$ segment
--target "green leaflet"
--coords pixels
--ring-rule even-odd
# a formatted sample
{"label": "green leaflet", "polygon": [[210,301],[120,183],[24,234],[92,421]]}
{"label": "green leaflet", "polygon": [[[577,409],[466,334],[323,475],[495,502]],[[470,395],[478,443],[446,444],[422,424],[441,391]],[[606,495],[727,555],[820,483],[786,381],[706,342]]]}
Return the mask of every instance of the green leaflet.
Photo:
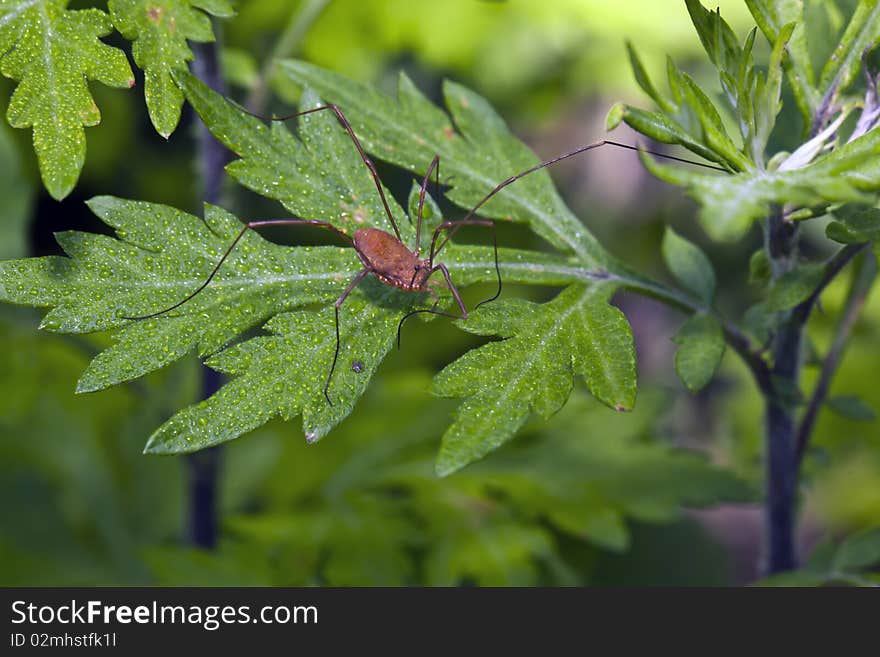
{"label": "green leaflet", "polygon": [[814,74],[808,49],[806,29],[804,23],[804,11],[803,2],[799,0],[745,0],[752,15],[765,37],[771,43],[777,43],[782,27],[793,22],[796,26],[786,46],[787,56],[781,61],[807,130],[820,101],[820,92],[814,85]]}
{"label": "green leaflet", "polygon": [[519,300],[506,300],[480,309],[471,320],[459,324],[467,331],[483,335],[498,335],[504,339],[471,351],[443,370],[435,379],[434,390],[438,395],[465,398],[453,424],[444,435],[437,463],[438,474],[446,475],[481,457],[510,439],[533,412],[547,418],[564,405],[570,393],[574,375],[583,376],[592,394],[605,404],[620,411],[631,409],[635,401],[636,379],[634,346],[628,324],[620,311],[607,303],[617,285],[607,282],[597,282],[591,285],[570,285],[551,302],[541,305]]}
{"label": "green leaflet", "polygon": [[714,375],[722,359],[726,346],[721,326],[716,318],[703,314],[697,314],[688,319],[672,340],[679,346],[675,356],[675,369],[681,380],[690,392],[697,392],[707,385]]}
{"label": "green leaflet", "polygon": [[669,269],[683,286],[695,294],[706,304],[711,306],[714,297],[716,280],[714,269],[706,256],[700,248],[679,235],[672,229],[667,226],[663,239],[661,248],[665,263]]}
{"label": "green leaflet", "polygon": [[201,9],[219,17],[228,17],[234,14],[231,4],[224,0],[109,0],[108,6],[113,24],[123,36],[133,42],[132,53],[136,63],[145,73],[144,95],[151,120],[158,133],[167,138],[178,125],[184,96],[171,77],[172,70],[185,70],[187,62],[195,58],[186,41],[207,42],[215,41],[210,19]]}
{"label": "green leaflet", "polygon": [[846,202],[870,202],[880,187],[880,132],[875,129],[806,166],[796,170],[768,171],[753,170],[729,175],[704,173],[665,165],[643,156],[643,161],[650,170],[661,179],[684,187],[701,204],[700,217],[706,230],[716,240],[732,240],[741,238],[754,221],[767,215],[771,205],[776,203],[806,206]]}
{"label": "green leaflet", "polygon": [[33,141],[44,186],[55,199],[62,199],[73,189],[84,163],[86,147],[84,127],[97,125],[102,117],[88,89],[88,80],[95,80],[112,87],[126,88],[134,85],[134,79],[124,53],[101,42],[98,37],[111,33],[110,17],[98,9],[67,11],[68,0],[8,0],[0,5],[0,73],[20,82],[9,103],[7,119],[14,128],[33,128]]}
{"label": "green leaflet", "polygon": [[820,264],[810,264],[800,265],[782,275],[771,283],[765,303],[769,311],[782,311],[792,308],[807,299],[817,288],[824,275],[824,267]]}

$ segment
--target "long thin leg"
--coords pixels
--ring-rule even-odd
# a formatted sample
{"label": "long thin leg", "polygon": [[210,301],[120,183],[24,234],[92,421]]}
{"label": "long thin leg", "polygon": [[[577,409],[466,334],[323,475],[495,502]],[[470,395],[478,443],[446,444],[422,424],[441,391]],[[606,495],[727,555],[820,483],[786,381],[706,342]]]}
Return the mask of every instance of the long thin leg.
{"label": "long thin leg", "polygon": [[438,179],[437,183],[439,187],[439,171],[440,155],[435,155],[425,175],[421,186],[418,207],[415,246],[414,250],[417,257],[420,253],[420,237],[423,214],[423,209],[427,186],[431,174],[436,168]]}
{"label": "long thin leg", "polygon": [[339,308],[351,292],[364,277],[373,270],[365,268],[354,277],[340,297],[336,301],[334,305],[335,319],[335,328],[336,342],[333,360],[324,388],[324,396],[330,406],[333,405],[329,397],[329,387],[331,380],[337,361],[340,348],[339,315]]}
{"label": "long thin leg", "polygon": [[228,101],[241,111],[249,115],[263,120],[278,121],[286,121],[292,118],[306,115],[320,111],[329,110],[333,112],[348,134],[356,147],[361,158],[370,171],[379,194],[388,219],[398,240],[402,239],[398,227],[394,219],[384,192],[381,183],[376,167],[366,153],[348,121],[338,106],[334,104],[328,104],[278,117],[267,117],[250,111],[233,101]]}
{"label": "long thin leg", "polygon": [[216,275],[221,266],[247,231],[254,228],[272,225],[285,225],[306,224],[320,227],[336,233],[353,245],[352,238],[328,222],[317,220],[291,219],[280,219],[253,221],[245,224],[203,283],[197,289],[180,301],[162,310],[141,316],[123,317],[130,320],[141,320],[156,317],[179,307],[190,300],[207,287]]}
{"label": "long thin leg", "polygon": [[[432,237],[431,249],[429,261],[432,265],[435,258],[442,249],[462,226],[471,225],[490,227],[492,232],[494,259],[498,284],[496,293],[491,297],[480,302],[475,306],[475,310],[484,304],[495,300],[501,295],[502,285],[498,255],[497,236],[495,223],[489,220],[465,219],[460,221],[452,221],[444,222],[437,226]],[[438,237],[443,230],[447,231],[445,237],[439,246],[435,247]]]}
{"label": "long thin leg", "polygon": [[436,310],[437,301],[431,309],[419,309],[411,311],[405,314],[398,324],[397,339],[398,350],[400,347],[402,326],[407,319],[417,314],[426,313],[456,319],[468,319],[469,314],[463,301],[456,287],[452,282],[449,272],[445,265],[441,263],[436,266],[431,270],[431,274],[437,271],[441,271],[445,279],[448,288],[452,294],[461,312],[460,316]]}
{"label": "long thin leg", "polygon": [[600,140],[540,163],[524,171],[509,178],[496,186],[485,196],[465,215],[464,219],[468,220],[476,213],[479,208],[504,188],[523,177],[557,162],[605,145],[610,145],[630,150],[643,152],[667,159],[690,164],[723,172],[730,173],[728,169],[673,156],[610,140]]}

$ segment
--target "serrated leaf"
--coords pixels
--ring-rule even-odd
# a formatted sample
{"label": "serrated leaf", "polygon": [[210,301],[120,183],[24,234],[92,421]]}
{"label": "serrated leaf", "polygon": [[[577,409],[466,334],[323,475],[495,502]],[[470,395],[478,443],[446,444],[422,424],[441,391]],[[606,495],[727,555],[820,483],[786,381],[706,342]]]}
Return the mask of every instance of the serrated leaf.
{"label": "serrated leaf", "polygon": [[707,231],[714,239],[723,240],[739,239],[757,219],[765,217],[773,203],[806,206],[850,202],[871,203],[880,186],[880,131],[872,131],[802,168],[796,170],[772,171],[753,170],[730,175],[716,175],[664,165],[643,155],[642,160],[652,173],[662,179],[685,188],[701,205],[700,217]]}
{"label": "serrated leaf", "polygon": [[767,307],[770,311],[781,311],[790,309],[809,298],[817,288],[824,275],[824,267],[820,264],[802,264],[783,274],[772,282],[769,288],[766,301]]}
{"label": "serrated leaf", "polygon": [[872,421],[876,419],[877,415],[873,408],[858,396],[852,395],[839,395],[828,399],[826,403],[829,408],[837,414],[852,420],[861,421]]}
{"label": "serrated leaf", "polygon": [[108,6],[113,24],[125,38],[133,42],[132,53],[136,63],[145,73],[144,95],[151,120],[158,133],[167,138],[174,130],[179,122],[184,96],[171,77],[172,70],[185,70],[187,62],[195,58],[186,41],[205,42],[215,41],[210,19],[202,10],[220,17],[228,17],[234,13],[231,5],[225,0],[200,1],[196,0],[109,0]]}
{"label": "serrated leaf", "polygon": [[333,310],[278,315],[263,327],[274,335],[255,338],[225,350],[208,361],[209,366],[235,378],[210,398],[175,415],[151,436],[146,448],[148,453],[178,453],[199,450],[233,439],[279,416],[287,419],[302,414],[304,434],[309,443],[317,441],[351,412],[355,402],[363,393],[378,365],[394,344],[397,324],[410,301],[403,292],[375,283],[352,295],[340,311],[340,354],[329,393],[333,405],[328,404],[323,393],[325,381],[329,375],[336,343]]}
{"label": "serrated leaf", "polygon": [[[502,120],[483,98],[457,83],[445,82],[444,95],[451,117],[430,103],[406,77],[401,77],[397,99],[392,98],[374,88],[351,81],[339,75],[300,61],[283,61],[278,70],[296,84],[313,88],[325,99],[340,105],[369,153],[417,173],[424,173],[435,154],[440,155],[442,182],[452,186],[446,197],[461,207],[470,209],[508,175],[514,175],[538,163],[537,157],[521,142],[512,136]],[[504,190],[481,208],[480,214],[491,218],[528,222],[533,230],[559,249],[575,253],[582,262],[609,265],[609,257],[586,228],[569,211],[553,187],[548,172],[543,170],[526,177]]]}
{"label": "serrated leaf", "polygon": [[[192,351],[211,357],[245,333],[264,324],[274,335],[252,339],[210,358],[210,365],[236,377],[212,398],[175,416],[151,438],[150,451],[189,451],[234,438],[276,416],[303,415],[305,433],[315,441],[348,414],[396,336],[397,322],[406,311],[428,301],[423,296],[396,291],[368,277],[341,306],[340,354],[360,362],[356,369],[340,360],[330,382],[331,407],[323,396],[335,342],[334,322],[327,304],[338,297],[360,269],[354,249],[333,247],[289,248],[270,244],[252,232],[247,233],[205,288],[174,310],[138,322],[124,319],[158,312],[191,296],[206,280],[243,226],[237,219],[218,208],[207,206],[204,220],[168,207],[104,197],[92,200],[92,209],[116,230],[120,239],[79,233],[63,233],[59,238],[70,258],[45,258],[0,263],[0,299],[19,304],[54,307],[43,320],[44,328],[68,333],[119,329],[115,344],[95,359],[80,380],[79,391],[91,391],[145,374]],[[283,203],[299,217],[325,220],[348,235],[366,225],[391,230],[372,177],[342,125],[330,111],[311,113],[300,120],[298,138],[278,122],[269,127],[226,102],[186,72],[173,74],[210,129],[243,158],[229,165],[230,173],[244,184]],[[566,324],[564,334],[581,340],[567,346],[573,357],[565,389],[548,390],[564,403],[573,373],[584,375],[592,392],[607,403],[628,410],[635,392],[634,357],[630,331],[620,312],[606,304],[609,294],[623,284],[659,291],[663,287],[635,274],[609,257],[591,238],[570,234],[576,255],[565,256],[499,249],[500,272],[505,283],[564,285],[586,290],[576,312],[558,301],[580,330]],[[451,86],[450,95],[457,102],[456,121],[465,134],[493,135],[486,141],[468,140],[467,148],[479,161],[497,153],[522,153],[523,149],[481,99]],[[457,286],[496,280],[492,248],[449,244],[441,255]],[[388,195],[390,208],[406,244],[413,244],[413,223]],[[298,365],[293,389],[285,383],[286,357]],[[489,311],[489,305],[462,324],[492,333],[493,329],[474,322]],[[325,310],[279,315],[308,304],[325,304]],[[317,108],[322,101],[308,90],[303,98],[304,108]],[[550,185],[538,184],[538,198],[557,195]],[[426,102],[411,89],[405,89],[404,102]],[[439,207],[428,197],[431,222],[440,220]],[[534,340],[525,331],[518,332],[517,340]],[[465,141],[465,137],[443,133],[440,137]],[[441,302],[451,301],[441,288]]]}
{"label": "serrated leaf", "polygon": [[101,42],[99,38],[112,32],[109,17],[99,9],[67,10],[68,0],[8,0],[0,5],[0,73],[20,82],[13,94],[7,112],[7,119],[14,128],[33,128],[33,141],[44,186],[55,199],[65,198],[75,185],[84,162],[86,146],[84,127],[97,125],[102,118],[88,88],[87,80],[95,80],[112,87],[127,88],[135,83],[124,53]]}
{"label": "serrated leaf", "polygon": [[666,227],[661,247],[664,260],[667,266],[681,284],[700,298],[706,305],[711,305],[714,297],[716,281],[715,273],[711,263],[701,249],[675,232],[672,228]]}
{"label": "serrated leaf", "polygon": [[696,392],[706,386],[713,377],[722,359],[726,346],[721,325],[716,318],[705,314],[697,314],[690,318],[672,339],[679,346],[675,356],[675,368],[678,375],[689,391]]}
{"label": "serrated leaf", "polygon": [[437,463],[438,474],[446,475],[483,456],[511,438],[532,412],[548,418],[564,404],[572,388],[572,377],[582,375],[592,394],[607,405],[621,411],[631,409],[635,400],[636,377],[634,348],[630,329],[621,312],[607,303],[616,286],[608,283],[593,284],[569,286],[552,301],[542,305],[524,301],[507,301],[483,308],[461,327],[468,331],[483,335],[497,335],[505,339],[471,351],[439,373],[435,380],[434,390],[438,395],[465,398],[453,424],[444,435]]}

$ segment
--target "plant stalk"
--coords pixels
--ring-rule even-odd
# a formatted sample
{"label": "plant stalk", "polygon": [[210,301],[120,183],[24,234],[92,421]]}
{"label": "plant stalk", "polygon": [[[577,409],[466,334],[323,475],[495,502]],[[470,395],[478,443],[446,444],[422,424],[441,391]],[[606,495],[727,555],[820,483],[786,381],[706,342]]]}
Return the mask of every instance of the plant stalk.
{"label": "plant stalk", "polygon": [[[189,503],[187,522],[187,531],[191,545],[205,549],[214,549],[218,540],[218,482],[222,453],[222,447],[214,447],[187,456]],[[204,200],[209,203],[218,204],[221,199],[226,164],[230,161],[230,155],[226,148],[215,139],[201,120],[198,120],[197,156]],[[217,42],[194,44],[193,71],[198,78],[213,90],[225,95],[226,91],[221,69]],[[221,374],[203,365],[201,369],[202,379],[201,399],[206,399],[219,390],[223,383]],[[218,41],[220,36],[218,23],[212,22]]]}
{"label": "plant stalk", "polygon": [[[762,390],[765,402],[765,511],[764,570],[769,575],[795,569],[797,565],[795,545],[795,516],[797,469],[794,446],[796,429],[795,404],[800,372],[800,353],[806,316],[796,308],[789,313],[773,339],[769,389]],[[769,215],[765,229],[765,248],[771,264],[774,279],[793,269],[797,262],[798,224],[785,220],[782,207],[778,206]]]}

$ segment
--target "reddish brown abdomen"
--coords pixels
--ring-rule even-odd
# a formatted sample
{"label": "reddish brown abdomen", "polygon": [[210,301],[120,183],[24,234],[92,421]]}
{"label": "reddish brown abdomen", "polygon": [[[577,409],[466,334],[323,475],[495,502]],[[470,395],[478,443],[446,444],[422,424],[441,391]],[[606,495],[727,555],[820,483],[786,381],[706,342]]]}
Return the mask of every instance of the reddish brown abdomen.
{"label": "reddish brown abdomen", "polygon": [[414,279],[415,268],[419,263],[419,258],[394,236],[384,231],[377,229],[369,228],[358,230],[354,233],[354,242],[356,251],[363,264],[374,272],[377,277],[385,283],[406,290],[418,289],[423,282],[424,276],[418,276]]}

